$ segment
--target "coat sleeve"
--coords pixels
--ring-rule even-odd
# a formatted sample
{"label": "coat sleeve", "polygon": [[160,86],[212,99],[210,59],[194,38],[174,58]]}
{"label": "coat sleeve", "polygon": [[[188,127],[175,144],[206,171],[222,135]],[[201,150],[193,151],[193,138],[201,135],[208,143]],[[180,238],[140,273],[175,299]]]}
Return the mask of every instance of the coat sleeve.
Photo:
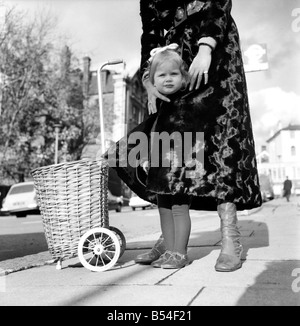
{"label": "coat sleeve", "polygon": [[150,52],[153,48],[164,45],[165,41],[164,42],[163,28],[160,23],[155,7],[152,0],[140,0],[140,13],[142,24],[141,47],[141,58],[140,71],[142,76],[147,66],[147,61],[150,56]]}
{"label": "coat sleeve", "polygon": [[202,12],[203,18],[201,21],[201,25],[199,39],[200,40],[203,38],[213,38],[217,44],[222,43],[224,38],[230,17],[230,14],[232,6],[232,0],[210,0],[212,1],[207,1],[204,7]]}

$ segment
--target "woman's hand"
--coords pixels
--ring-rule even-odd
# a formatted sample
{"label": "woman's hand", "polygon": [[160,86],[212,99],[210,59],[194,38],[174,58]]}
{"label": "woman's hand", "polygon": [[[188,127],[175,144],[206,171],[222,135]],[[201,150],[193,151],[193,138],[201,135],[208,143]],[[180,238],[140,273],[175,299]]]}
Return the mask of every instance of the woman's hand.
{"label": "woman's hand", "polygon": [[150,81],[148,78],[145,82],[144,80],[144,87],[145,87],[148,94],[148,110],[149,114],[152,114],[157,112],[156,102],[157,98],[167,102],[171,102],[170,101],[166,96],[162,95]]}
{"label": "woman's hand", "polygon": [[211,62],[211,51],[210,47],[204,45],[200,45],[198,53],[194,59],[189,69],[190,79],[190,84],[189,89],[190,91],[194,89],[199,89],[203,76],[204,78],[204,84],[207,84],[208,80],[208,73]]}

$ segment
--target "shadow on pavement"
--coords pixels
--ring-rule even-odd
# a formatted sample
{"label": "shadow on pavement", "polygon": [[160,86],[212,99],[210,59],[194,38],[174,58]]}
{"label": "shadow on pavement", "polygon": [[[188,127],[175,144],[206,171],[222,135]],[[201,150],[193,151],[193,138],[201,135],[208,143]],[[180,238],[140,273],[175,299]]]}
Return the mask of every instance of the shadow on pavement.
{"label": "shadow on pavement", "polygon": [[[255,220],[240,218],[238,225],[241,233],[241,239],[243,246],[243,253],[242,257],[244,260],[247,259],[247,254],[249,249],[255,248],[268,247],[269,245],[269,233],[268,228],[266,223],[254,221]],[[212,231],[193,231],[191,238],[189,242],[189,251],[191,251],[191,260],[197,260],[203,258],[208,255],[214,250],[220,250],[221,244],[221,235],[219,229],[216,229]],[[155,241],[149,241],[145,242],[129,242],[129,248],[141,249],[145,252],[150,249],[154,245]]]}
{"label": "shadow on pavement", "polygon": [[239,306],[300,306],[300,268],[299,261],[280,261],[276,262],[266,262],[266,269],[256,277],[255,284],[249,287],[239,299],[236,305]]}
{"label": "shadow on pavement", "polygon": [[44,232],[39,232],[37,233],[11,234],[3,235],[0,236],[0,262],[6,260],[21,257],[28,255],[39,253],[48,249]]}
{"label": "shadow on pavement", "polygon": [[[269,247],[269,236],[267,224],[247,219],[248,220],[240,220],[239,225],[242,235],[242,240],[244,248],[243,258],[246,259],[248,250],[252,248]],[[211,231],[193,232],[193,238],[190,242],[189,247],[189,253],[191,260],[199,260],[210,254],[214,250],[220,250],[220,233],[219,229]],[[109,283],[101,288],[94,289],[86,292],[84,296],[73,297],[73,298],[59,304],[68,305],[80,305],[89,300],[99,296],[102,293],[107,295],[107,292],[110,291],[109,286],[111,284],[119,284],[130,278],[131,279],[136,275],[140,275],[144,273],[149,273],[150,266],[144,265],[140,265],[140,269],[129,271],[121,275],[119,273],[115,280],[111,279]],[[133,242],[129,243],[129,247],[116,265],[116,270],[129,267],[134,264],[132,262],[137,254],[147,251],[154,245],[155,241]],[[74,265],[70,265],[67,267],[81,267],[79,263]],[[113,274],[114,270],[113,269],[108,271]],[[174,274],[178,271],[174,270]]]}

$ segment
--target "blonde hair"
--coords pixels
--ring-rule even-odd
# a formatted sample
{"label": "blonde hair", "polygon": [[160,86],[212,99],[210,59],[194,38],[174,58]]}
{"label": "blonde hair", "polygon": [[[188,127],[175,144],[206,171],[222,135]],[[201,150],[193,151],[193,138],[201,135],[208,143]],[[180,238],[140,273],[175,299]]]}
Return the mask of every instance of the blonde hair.
{"label": "blonde hair", "polygon": [[150,62],[148,69],[149,71],[149,78],[152,84],[154,84],[154,75],[157,69],[162,63],[167,62],[173,62],[179,69],[183,77],[183,90],[187,85],[189,81],[189,75],[187,69],[187,67],[185,63],[178,52],[175,51],[170,49],[166,49],[166,50],[160,52],[154,55],[154,56]]}

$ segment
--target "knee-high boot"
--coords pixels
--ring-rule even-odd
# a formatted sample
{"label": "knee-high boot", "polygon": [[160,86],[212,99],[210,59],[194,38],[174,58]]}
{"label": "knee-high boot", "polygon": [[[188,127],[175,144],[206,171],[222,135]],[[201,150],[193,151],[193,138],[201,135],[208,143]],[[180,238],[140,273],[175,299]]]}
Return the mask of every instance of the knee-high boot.
{"label": "knee-high boot", "polygon": [[164,240],[163,235],[161,235],[151,250],[151,251],[148,252],[143,254],[138,255],[135,260],[136,263],[146,264],[150,264],[154,261],[158,259],[166,250],[164,243]]}
{"label": "knee-high boot", "polygon": [[218,258],[215,266],[215,270],[221,272],[228,272],[233,271],[239,269],[242,265],[241,258],[242,250],[242,246],[240,242],[240,234],[239,230],[237,226],[237,219],[236,208],[235,204],[231,203],[223,203],[218,206],[218,213],[221,220],[221,233],[222,239],[221,252]]}

